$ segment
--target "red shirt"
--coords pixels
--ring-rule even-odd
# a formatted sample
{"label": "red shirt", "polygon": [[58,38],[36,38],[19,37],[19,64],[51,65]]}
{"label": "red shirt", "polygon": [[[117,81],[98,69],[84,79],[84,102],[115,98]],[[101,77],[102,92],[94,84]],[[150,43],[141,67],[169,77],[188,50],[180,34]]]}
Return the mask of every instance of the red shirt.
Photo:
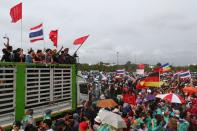
{"label": "red shirt", "polygon": [[81,121],[79,125],[80,131],[86,131],[88,128],[88,123],[86,121],[82,121],[82,123]]}

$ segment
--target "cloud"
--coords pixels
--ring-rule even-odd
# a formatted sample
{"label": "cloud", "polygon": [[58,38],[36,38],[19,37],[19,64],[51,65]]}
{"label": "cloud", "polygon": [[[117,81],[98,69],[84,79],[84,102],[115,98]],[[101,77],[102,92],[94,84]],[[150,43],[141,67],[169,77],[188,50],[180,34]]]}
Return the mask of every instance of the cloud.
{"label": "cloud", "polygon": [[156,16],[149,18],[149,19],[145,24],[151,28],[151,29],[155,28],[155,30],[159,30],[158,31],[167,29],[171,30],[175,30],[184,31],[191,30],[195,28],[197,28],[197,24],[196,23],[197,21],[193,21],[193,18],[190,17],[183,14],[177,13],[165,13],[163,14],[159,14]]}

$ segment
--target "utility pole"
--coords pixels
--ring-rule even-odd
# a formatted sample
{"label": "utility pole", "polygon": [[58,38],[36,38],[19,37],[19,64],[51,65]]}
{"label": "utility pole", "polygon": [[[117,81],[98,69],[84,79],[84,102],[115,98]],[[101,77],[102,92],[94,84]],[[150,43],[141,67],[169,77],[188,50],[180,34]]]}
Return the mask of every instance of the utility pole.
{"label": "utility pole", "polygon": [[119,52],[115,53],[117,54],[117,65],[119,65]]}

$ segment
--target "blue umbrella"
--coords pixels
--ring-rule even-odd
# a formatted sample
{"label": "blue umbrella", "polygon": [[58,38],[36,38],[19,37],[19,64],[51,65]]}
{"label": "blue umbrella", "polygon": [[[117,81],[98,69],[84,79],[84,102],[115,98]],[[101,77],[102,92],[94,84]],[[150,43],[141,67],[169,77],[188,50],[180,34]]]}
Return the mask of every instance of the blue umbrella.
{"label": "blue umbrella", "polygon": [[150,94],[150,96],[149,94],[146,98],[148,101],[155,100],[155,96]]}

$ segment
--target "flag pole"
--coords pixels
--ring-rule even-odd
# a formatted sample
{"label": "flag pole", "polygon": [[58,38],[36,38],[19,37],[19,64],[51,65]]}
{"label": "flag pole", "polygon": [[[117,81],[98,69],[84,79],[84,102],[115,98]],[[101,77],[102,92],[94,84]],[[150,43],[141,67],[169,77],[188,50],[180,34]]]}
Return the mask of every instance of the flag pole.
{"label": "flag pole", "polygon": [[[24,50],[22,49],[23,41],[23,10],[22,12],[21,25],[21,50]],[[23,62],[22,58],[21,57],[21,62]],[[22,52],[21,51],[21,53],[22,53]]]}
{"label": "flag pole", "polygon": [[83,44],[81,44],[74,53],[73,55],[77,53],[77,52],[81,47]]}
{"label": "flag pole", "polygon": [[160,86],[160,69],[159,71],[159,88]]}
{"label": "flag pole", "polygon": [[[44,47],[43,51],[44,51],[46,47],[45,46],[46,46],[45,43],[46,45],[45,39],[44,37],[43,43],[44,43]],[[44,25],[45,24],[41,23],[43,28],[43,38],[44,36]]]}
{"label": "flag pole", "polygon": [[[20,24],[21,32],[21,50],[23,50],[22,47],[22,42],[23,36],[22,38],[23,31],[22,33],[23,21],[23,15],[21,18],[21,26]],[[21,57],[21,61],[22,63],[22,59]],[[21,13],[23,14],[22,11]],[[21,0],[21,2],[22,2],[22,1]]]}
{"label": "flag pole", "polygon": [[57,28],[57,40],[56,51],[58,48],[58,40],[60,35],[59,34],[59,28]]}
{"label": "flag pole", "polygon": [[43,38],[44,47],[43,52],[45,55],[44,59],[44,63],[46,63],[46,51],[45,53],[46,49],[46,45],[44,33],[44,24],[42,22],[43,32],[43,36],[44,40]]}
{"label": "flag pole", "polygon": [[22,33],[23,21],[23,6],[22,2],[24,1],[21,0],[22,7],[21,12],[21,50],[22,48],[22,42],[23,36],[22,38],[23,31]]}
{"label": "flag pole", "polygon": [[21,50],[22,48],[22,34],[23,32],[22,31],[22,27],[23,23],[22,20],[24,19],[21,19]]}

